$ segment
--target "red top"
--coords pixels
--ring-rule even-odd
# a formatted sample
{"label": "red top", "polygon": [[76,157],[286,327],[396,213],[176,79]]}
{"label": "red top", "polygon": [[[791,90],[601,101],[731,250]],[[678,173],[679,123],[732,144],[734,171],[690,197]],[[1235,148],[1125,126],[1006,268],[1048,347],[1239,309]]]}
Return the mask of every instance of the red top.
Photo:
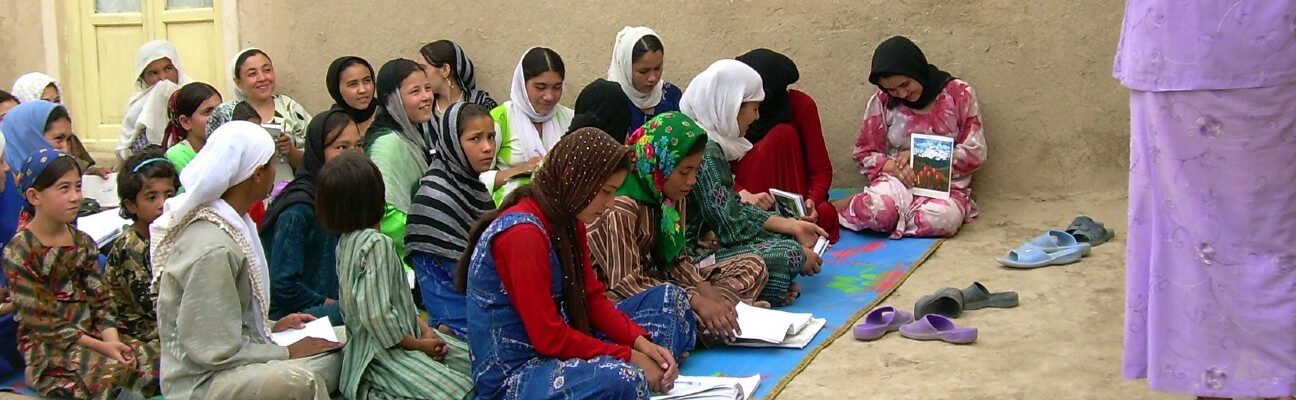
{"label": "red top", "polygon": [[[579,331],[565,322],[559,312],[551,291],[552,273],[550,240],[547,235],[534,225],[520,224],[500,232],[493,240],[492,251],[498,275],[511,302],[522,320],[532,345],[541,356],[563,359],[588,359],[607,354],[629,362],[634,341],[640,336],[650,337],[647,332],[618,309],[605,295],[606,288],[598,279],[592,268],[584,224],[577,223],[584,272],[587,307],[592,328],[604,334],[616,344],[606,342]],[[522,212],[534,215],[541,221],[547,231],[552,231],[552,226],[542,213],[536,200],[526,198],[502,213]]]}
{"label": "red top", "polygon": [[792,118],[789,122],[777,124],[741,159],[730,164],[735,176],[735,191],[747,190],[752,193],[764,193],[773,188],[800,194],[812,202],[819,216],[817,222],[829,235],[830,241],[836,242],[840,236],[836,210],[828,201],[833,175],[833,167],[827,151],[816,104],[810,96],[797,90],[789,90],[789,102]]}
{"label": "red top", "polygon": [[[741,159],[733,163],[735,175],[735,191],[741,191],[745,189],[753,193],[762,193],[774,188],[801,194],[817,203],[827,201],[833,178],[833,167],[827,151],[816,103],[809,95],[797,90],[789,89],[789,105],[793,119],[787,123],[778,124]],[[780,160],[797,160],[793,168],[779,168],[757,174],[755,169],[781,164]],[[796,139],[791,143],[782,143],[778,138],[785,136]],[[780,144],[796,146],[791,149]]]}

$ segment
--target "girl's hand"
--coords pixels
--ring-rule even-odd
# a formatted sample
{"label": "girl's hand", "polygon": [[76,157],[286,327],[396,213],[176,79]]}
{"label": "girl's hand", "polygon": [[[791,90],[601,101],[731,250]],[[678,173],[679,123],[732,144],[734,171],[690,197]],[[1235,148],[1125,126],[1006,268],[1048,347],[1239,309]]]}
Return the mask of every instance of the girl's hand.
{"label": "girl's hand", "polygon": [[737,320],[736,308],[727,302],[705,296],[699,293],[699,295],[693,296],[690,300],[692,308],[697,315],[697,319],[706,332],[721,339],[726,343],[732,343],[741,332]]}
{"label": "girl's hand", "polygon": [[821,227],[810,222],[799,220],[789,220],[791,224],[790,231],[785,233],[796,238],[803,247],[812,248],[817,242],[819,237],[826,237],[829,235]]}
{"label": "girl's hand", "polygon": [[275,139],[276,148],[279,153],[286,156],[292,154],[296,149],[295,145],[292,138],[289,135],[280,133]]}
{"label": "girl's hand", "polygon": [[812,276],[822,272],[823,258],[814,252],[812,248],[803,248],[803,252],[805,255],[805,259],[802,268],[801,273],[806,276]]}
{"label": "girl's hand", "polygon": [[105,341],[104,344],[104,349],[100,352],[121,363],[129,363],[133,362],[133,354],[130,347],[119,341]]}
{"label": "girl's hand", "polygon": [[290,358],[294,359],[307,357],[335,350],[341,347],[340,343],[334,342],[324,339],[313,337],[307,337],[287,346]]}
{"label": "girl's hand", "polygon": [[752,205],[762,210],[770,210],[774,205],[774,198],[768,193],[753,194],[745,190],[738,192],[738,193],[742,202]]}
{"label": "girl's hand", "polygon": [[634,347],[635,351],[641,352],[652,360],[656,366],[660,367],[663,372],[661,385],[668,391],[672,388],[679,372],[677,364],[669,350],[652,342],[646,336],[640,336],[635,340]]}
{"label": "girl's hand", "polygon": [[645,377],[651,391],[655,393],[664,393],[669,391],[670,387],[664,385],[666,375],[664,370],[649,356],[637,350],[632,350],[631,358],[631,362],[644,371]]}
{"label": "girl's hand", "polygon": [[805,205],[807,213],[805,217],[802,218],[802,220],[812,223],[817,223],[817,219],[819,218],[814,202],[810,199],[805,199]]}
{"label": "girl's hand", "polygon": [[304,327],[305,323],[313,321],[317,318],[309,314],[299,313],[287,315],[277,321],[272,329],[272,332],[276,333],[291,329],[300,329]]}

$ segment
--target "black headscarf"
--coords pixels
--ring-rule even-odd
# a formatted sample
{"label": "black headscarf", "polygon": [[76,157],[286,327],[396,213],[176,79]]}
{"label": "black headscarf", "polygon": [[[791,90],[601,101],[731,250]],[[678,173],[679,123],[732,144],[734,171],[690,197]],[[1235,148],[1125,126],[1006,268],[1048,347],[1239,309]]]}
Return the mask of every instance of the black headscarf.
{"label": "black headscarf", "polygon": [[389,130],[397,133],[420,148],[410,150],[417,152],[425,163],[428,159],[431,139],[422,124],[415,126],[409,122],[399,95],[399,85],[412,74],[422,70],[418,63],[412,60],[399,58],[387,62],[380,69],[376,79],[378,114],[365,136],[364,145],[366,149],[370,148],[375,141]]}
{"label": "black headscarf", "polygon": [[618,83],[602,79],[596,79],[584,88],[577,97],[575,104],[575,116],[569,128],[568,133],[587,127],[597,128],[607,133],[619,142],[624,143],[627,135],[634,127],[630,127],[631,119],[629,100]]}
{"label": "black headscarf", "polygon": [[307,204],[314,208],[315,202],[315,182],[317,173],[322,167],[325,161],[325,152],[329,133],[327,129],[330,119],[346,118],[350,121],[350,117],[344,110],[333,108],[318,114],[313,117],[306,130],[302,166],[296,172],[295,178],[274,198],[266,212],[262,223],[259,228],[263,232],[268,234],[273,232],[273,227],[281,213],[291,206],[298,204]]}
{"label": "black headscarf", "polygon": [[374,113],[377,110],[378,100],[371,101],[368,108],[362,110],[354,108],[347,103],[341,95],[340,86],[341,73],[348,68],[357,64],[362,65],[368,69],[370,78],[374,78],[374,71],[371,65],[367,61],[362,58],[354,56],[343,56],[333,61],[328,69],[326,77],[326,83],[329,94],[335,102],[334,107],[346,112],[351,119],[357,123],[367,121]]}
{"label": "black headscarf", "polygon": [[918,81],[924,88],[921,96],[916,102],[910,102],[904,99],[892,98],[885,104],[889,109],[901,104],[913,109],[921,109],[925,107],[939,95],[945,86],[953,77],[948,73],[929,63],[920,48],[908,38],[901,36],[895,36],[879,44],[873,56],[869,82],[881,88],[879,81],[883,76],[903,75]]}
{"label": "black headscarf", "polygon": [[759,104],[760,117],[750,125],[744,138],[754,144],[763,138],[772,128],[778,124],[791,121],[792,117],[789,101],[788,86],[799,80],[799,72],[796,65],[791,59],[784,55],[768,49],[760,48],[741,55],[736,60],[745,63],[757,72],[761,77],[766,98]]}

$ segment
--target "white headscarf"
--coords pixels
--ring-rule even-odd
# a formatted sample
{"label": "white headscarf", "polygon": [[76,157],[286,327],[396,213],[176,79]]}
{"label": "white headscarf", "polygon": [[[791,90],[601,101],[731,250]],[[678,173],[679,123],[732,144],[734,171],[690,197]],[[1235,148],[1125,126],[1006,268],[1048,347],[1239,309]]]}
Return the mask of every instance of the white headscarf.
{"label": "white headscarf", "polygon": [[[541,156],[547,154],[547,148],[543,143],[556,143],[561,137],[565,129],[554,116],[561,106],[557,103],[547,114],[539,114],[532,105],[527,94],[522,61],[532,48],[523,53],[515,69],[511,86],[511,106],[507,107],[510,135],[519,139],[524,160],[532,157]],[[542,132],[537,132],[533,123],[542,123]]]}
{"label": "white headscarf", "polygon": [[612,58],[608,72],[608,80],[618,83],[631,102],[641,109],[653,108],[659,104],[663,95],[664,75],[649,93],[643,93],[638,90],[633,83],[633,62],[632,55],[634,47],[643,37],[650,35],[660,37],[652,29],[645,27],[624,27],[617,35],[613,48]]}
{"label": "white headscarf", "polygon": [[691,117],[706,130],[709,138],[721,146],[727,159],[731,161],[740,159],[753,146],[738,129],[737,118],[741,105],[745,102],[757,102],[763,100],[765,96],[760,75],[748,65],[732,59],[723,59],[716,62],[695,77],[688,86],[680,101],[681,112]]}
{"label": "white headscarf", "polygon": [[23,103],[40,99],[46,87],[53,84],[57,90],[61,93],[61,89],[57,84],[55,79],[43,73],[37,72],[32,72],[20,76],[15,82],[10,93]]}
{"label": "white headscarf", "polygon": [[[230,60],[230,66],[231,76],[234,77],[235,82],[237,82],[239,78],[239,69],[238,60],[245,54],[254,51],[259,51],[263,53],[265,52],[260,49],[255,47],[249,47],[241,50],[233,56],[235,57]],[[235,84],[233,89],[238,100],[246,100],[247,96],[237,84]]]}
{"label": "white headscarf", "polygon": [[[144,44],[137,51],[135,75],[138,92],[133,95],[126,106],[116,149],[123,160],[129,157],[128,150],[137,137],[138,133],[142,131],[147,135],[149,144],[162,145],[168,119],[168,106],[171,95],[181,87],[194,81],[185,74],[177,51],[173,44],[165,40],[155,40]],[[149,64],[160,59],[169,59],[178,72],[178,83],[167,80],[161,80],[147,87],[142,75]]]}
{"label": "white headscarf", "polygon": [[151,246],[153,250],[153,281],[155,285],[161,276],[169,254],[169,242],[174,240],[192,220],[192,212],[204,206],[210,206],[218,217],[239,232],[236,241],[247,244],[249,248],[239,250],[245,252],[252,269],[250,276],[254,298],[249,304],[249,312],[259,315],[260,326],[254,326],[268,339],[269,330],[264,327],[269,305],[269,281],[268,266],[255,224],[247,214],[240,214],[221,198],[228,189],[249,179],[255,171],[270,161],[275,152],[275,145],[269,134],[258,125],[244,121],[233,121],[223,125],[211,134],[205,146],[181,173],[180,180],[185,192],[165,202],[163,214],[150,226]]}

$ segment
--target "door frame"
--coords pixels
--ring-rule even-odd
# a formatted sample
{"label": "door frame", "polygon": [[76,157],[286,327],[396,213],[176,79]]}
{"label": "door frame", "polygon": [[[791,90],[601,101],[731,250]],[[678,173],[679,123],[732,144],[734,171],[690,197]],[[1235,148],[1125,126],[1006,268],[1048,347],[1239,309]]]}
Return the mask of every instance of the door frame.
{"label": "door frame", "polygon": [[[45,54],[45,71],[59,82],[64,101],[73,115],[74,132],[88,132],[91,128],[89,119],[76,117],[76,110],[87,109],[89,102],[84,95],[87,80],[83,73],[85,69],[82,58],[82,40],[83,13],[68,7],[80,7],[80,2],[94,0],[76,0],[68,2],[57,0],[40,0],[43,43]],[[213,0],[219,3],[221,23],[218,27],[222,33],[222,60],[230,60],[237,52],[240,46],[239,37],[238,0]],[[95,154],[96,159],[105,162],[115,161],[116,157],[100,156],[115,153],[116,139],[85,141],[86,148]],[[232,87],[232,78],[229,68],[221,68],[224,85],[217,82],[210,82],[215,88]]]}

